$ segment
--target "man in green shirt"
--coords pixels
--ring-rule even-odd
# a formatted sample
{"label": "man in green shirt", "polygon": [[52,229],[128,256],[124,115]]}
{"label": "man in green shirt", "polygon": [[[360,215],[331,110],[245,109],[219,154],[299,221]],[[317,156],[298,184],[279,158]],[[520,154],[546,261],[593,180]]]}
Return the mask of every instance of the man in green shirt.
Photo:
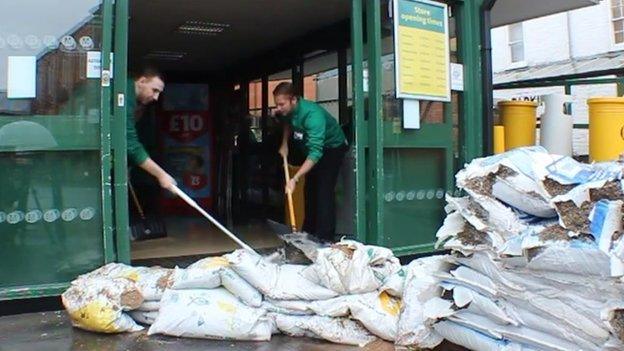
{"label": "man in green shirt", "polygon": [[139,141],[135,125],[143,112],[145,106],[157,101],[164,88],[164,80],[162,74],[155,70],[151,69],[145,69],[135,80],[129,80],[129,85],[127,91],[127,153],[130,164],[134,166],[138,166],[156,178],[161,186],[166,189],[172,190],[172,186],[176,184],[175,180],[157,164],[152,160],[142,144]]}
{"label": "man in green shirt", "polygon": [[308,101],[297,96],[292,84],[284,82],[279,84],[273,91],[276,107],[276,113],[286,118],[282,143],[279,152],[284,157],[288,157],[288,142],[292,132],[293,139],[302,140],[307,154],[306,159],[298,171],[286,185],[286,191],[290,193],[294,190],[299,179],[305,175],[305,215],[303,230],[324,240],[333,241],[335,234],[335,199],[334,192],[339,170],[348,147],[345,136],[337,120],[323,108],[314,102]]}

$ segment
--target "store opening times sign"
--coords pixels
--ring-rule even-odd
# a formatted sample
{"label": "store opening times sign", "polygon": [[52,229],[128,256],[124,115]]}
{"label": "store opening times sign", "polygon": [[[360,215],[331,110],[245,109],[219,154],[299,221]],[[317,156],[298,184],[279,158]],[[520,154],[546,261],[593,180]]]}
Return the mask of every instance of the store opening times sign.
{"label": "store opening times sign", "polygon": [[396,87],[397,98],[440,101],[450,101],[451,96],[450,77],[450,59],[448,25],[448,8],[446,4],[425,0],[395,0],[394,7]]}

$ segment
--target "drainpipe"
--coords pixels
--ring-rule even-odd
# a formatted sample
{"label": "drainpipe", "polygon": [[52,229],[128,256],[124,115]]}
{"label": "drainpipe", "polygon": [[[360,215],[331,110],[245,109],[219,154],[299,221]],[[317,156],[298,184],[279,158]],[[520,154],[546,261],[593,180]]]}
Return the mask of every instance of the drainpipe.
{"label": "drainpipe", "polygon": [[485,154],[490,156],[493,152],[493,128],[494,124],[493,101],[493,80],[492,57],[491,30],[491,12],[497,0],[485,0],[481,8],[482,26],[481,30],[482,42],[481,53],[483,88],[483,110],[485,114],[485,119],[483,135],[485,140],[484,141]]}

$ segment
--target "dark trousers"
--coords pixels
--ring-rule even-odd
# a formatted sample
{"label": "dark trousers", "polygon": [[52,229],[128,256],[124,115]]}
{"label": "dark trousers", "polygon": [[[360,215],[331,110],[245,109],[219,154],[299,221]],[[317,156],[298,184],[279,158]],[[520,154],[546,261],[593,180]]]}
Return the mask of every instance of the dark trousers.
{"label": "dark trousers", "polygon": [[305,177],[305,187],[304,191],[305,201],[305,218],[303,226],[303,231],[314,235],[321,239],[334,241],[336,223],[335,210],[335,188],[339,172],[343,159],[348,147],[344,145],[339,147],[325,149],[322,157]]}

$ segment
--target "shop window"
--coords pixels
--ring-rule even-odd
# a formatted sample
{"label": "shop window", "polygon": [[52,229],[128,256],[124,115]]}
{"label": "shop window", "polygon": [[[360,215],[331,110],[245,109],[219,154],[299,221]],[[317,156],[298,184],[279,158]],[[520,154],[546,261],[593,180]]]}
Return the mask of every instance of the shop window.
{"label": "shop window", "polygon": [[524,46],[523,27],[523,23],[519,23],[508,26],[509,45],[511,56],[511,63],[517,63],[524,62],[525,60]]}

